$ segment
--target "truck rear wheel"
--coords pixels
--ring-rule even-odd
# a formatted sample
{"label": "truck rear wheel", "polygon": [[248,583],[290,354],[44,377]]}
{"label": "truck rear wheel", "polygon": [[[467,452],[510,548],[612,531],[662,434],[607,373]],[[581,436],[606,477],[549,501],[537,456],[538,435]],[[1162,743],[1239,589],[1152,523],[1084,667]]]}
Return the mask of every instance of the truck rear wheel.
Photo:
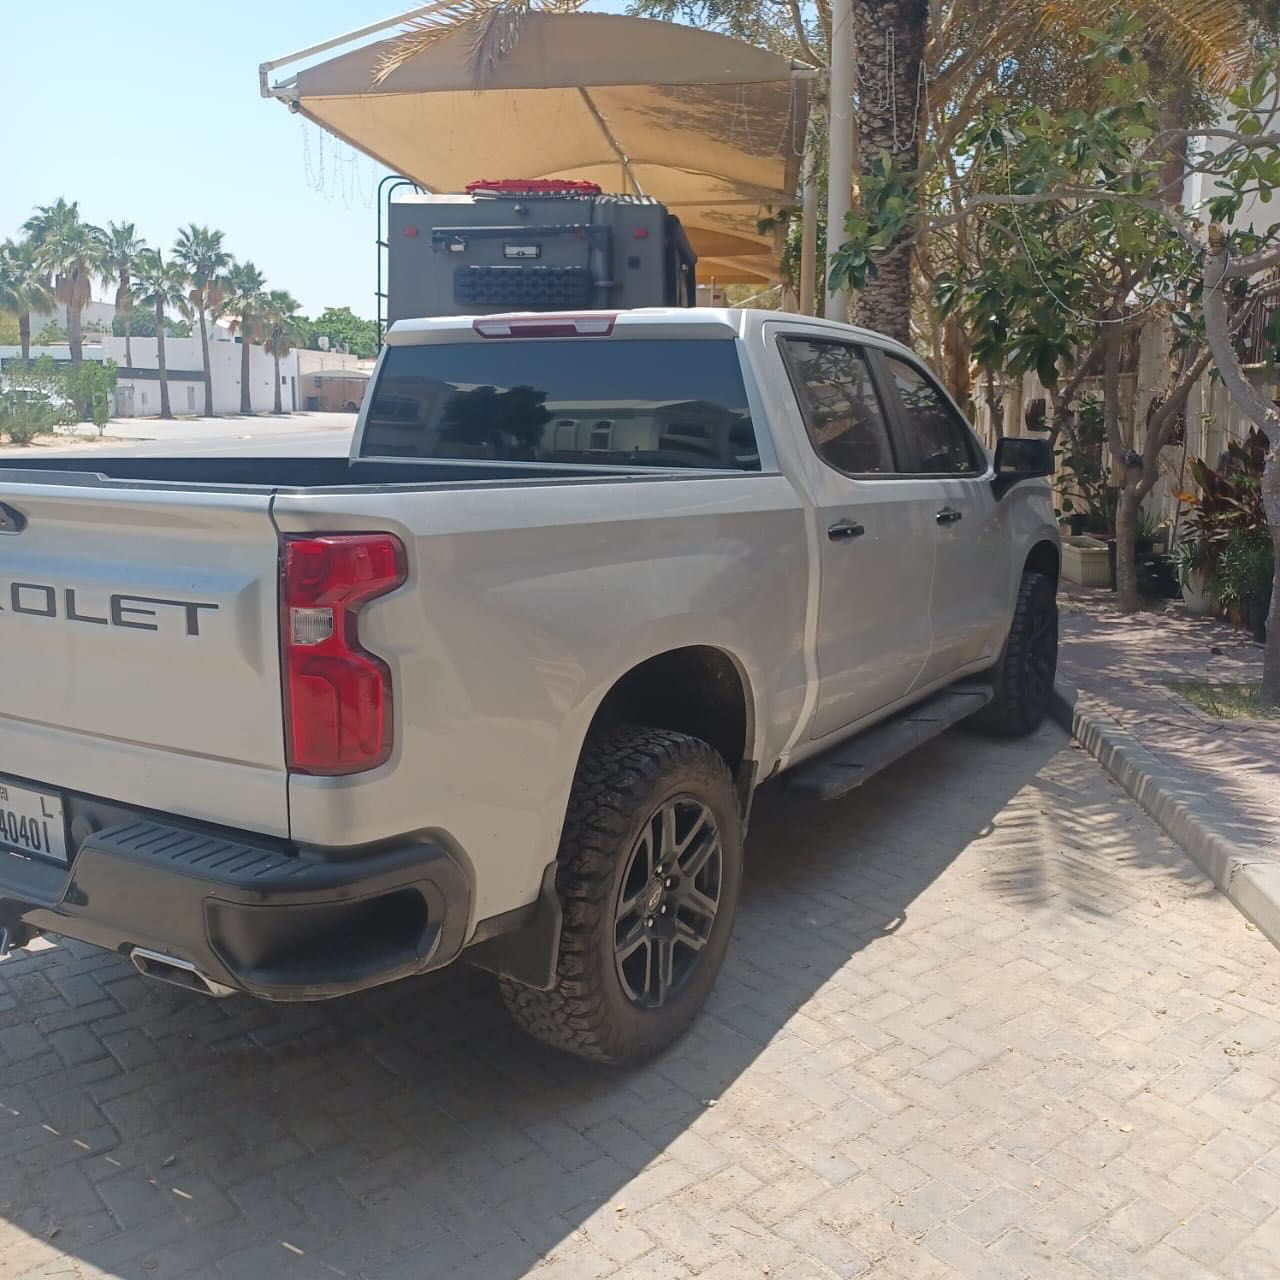
{"label": "truck rear wheel", "polygon": [[973,727],[996,736],[1019,737],[1029,735],[1041,724],[1047,711],[1056,673],[1058,646],[1058,617],[1053,580],[1044,574],[1028,572],[1022,576],[1011,627],[999,662],[989,675],[996,697],[971,720]]}
{"label": "truck rear wheel", "polygon": [[621,727],[588,740],[578,767],[561,840],[557,885],[564,912],[555,986],[546,992],[501,979],[502,998],[513,1017],[529,1033],[554,1047],[613,1066],[641,1061],[661,1051],[687,1030],[702,1006],[724,960],[739,896],[742,870],[742,826],[733,784],[724,760],[707,743],[683,734],[639,727]]}

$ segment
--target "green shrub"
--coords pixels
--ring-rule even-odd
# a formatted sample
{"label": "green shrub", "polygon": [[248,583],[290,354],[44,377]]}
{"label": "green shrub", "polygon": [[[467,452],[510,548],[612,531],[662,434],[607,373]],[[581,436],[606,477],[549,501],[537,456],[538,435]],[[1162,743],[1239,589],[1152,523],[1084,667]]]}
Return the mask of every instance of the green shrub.
{"label": "green shrub", "polygon": [[38,435],[51,433],[56,426],[58,414],[55,407],[46,400],[34,398],[20,390],[10,390],[0,395],[0,432],[7,436],[12,444],[24,446],[30,444]]}

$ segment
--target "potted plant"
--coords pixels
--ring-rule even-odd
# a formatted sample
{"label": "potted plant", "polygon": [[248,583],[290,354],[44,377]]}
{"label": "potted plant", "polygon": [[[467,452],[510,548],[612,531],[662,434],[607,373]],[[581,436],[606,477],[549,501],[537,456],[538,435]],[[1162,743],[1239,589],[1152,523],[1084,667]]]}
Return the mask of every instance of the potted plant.
{"label": "potted plant", "polygon": [[1197,616],[1206,616],[1212,614],[1217,606],[1209,574],[1209,556],[1208,545],[1202,537],[1194,532],[1180,539],[1172,556],[1183,598],[1189,612]]}
{"label": "potted plant", "polygon": [[1062,511],[1071,531],[1062,543],[1062,574],[1066,580],[1080,585],[1106,587],[1111,580],[1107,537],[1114,523],[1115,491],[1108,483],[1108,473],[1104,462],[1105,434],[1101,402],[1091,395],[1085,395],[1072,408],[1069,422],[1059,442],[1059,490],[1062,494]]}
{"label": "potted plant", "polygon": [[1168,551],[1168,527],[1166,523],[1144,509],[1140,509],[1138,517],[1138,532],[1136,546],[1139,554],[1164,553]]}

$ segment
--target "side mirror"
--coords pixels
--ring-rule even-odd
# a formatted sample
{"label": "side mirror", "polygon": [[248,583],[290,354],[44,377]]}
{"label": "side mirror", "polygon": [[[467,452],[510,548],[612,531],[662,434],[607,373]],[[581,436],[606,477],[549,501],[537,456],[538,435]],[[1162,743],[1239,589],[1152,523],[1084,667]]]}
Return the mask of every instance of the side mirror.
{"label": "side mirror", "polygon": [[1054,470],[1053,451],[1047,440],[1016,437],[1000,437],[995,453],[993,488],[998,499],[1012,487],[1023,480],[1052,476]]}

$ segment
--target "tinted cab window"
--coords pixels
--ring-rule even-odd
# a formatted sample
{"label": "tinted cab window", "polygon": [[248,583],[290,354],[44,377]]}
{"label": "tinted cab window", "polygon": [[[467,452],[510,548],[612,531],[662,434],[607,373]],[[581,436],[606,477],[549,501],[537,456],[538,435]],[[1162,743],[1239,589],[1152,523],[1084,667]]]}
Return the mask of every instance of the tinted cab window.
{"label": "tinted cab window", "polygon": [[361,456],[491,460],[666,468],[677,467],[760,470],[760,460],[736,346],[732,340],[506,339],[388,348],[373,395],[360,451]]}
{"label": "tinted cab window", "polygon": [[897,469],[884,414],[863,352],[848,343],[797,338],[783,338],[783,351],[790,377],[812,447],[829,466],[848,475],[863,476],[892,473]]}
{"label": "tinted cab window", "polygon": [[985,470],[985,460],[967,425],[935,384],[913,365],[886,354],[884,362],[902,409],[902,426],[909,456],[904,459],[904,468],[921,474],[972,475]]}

